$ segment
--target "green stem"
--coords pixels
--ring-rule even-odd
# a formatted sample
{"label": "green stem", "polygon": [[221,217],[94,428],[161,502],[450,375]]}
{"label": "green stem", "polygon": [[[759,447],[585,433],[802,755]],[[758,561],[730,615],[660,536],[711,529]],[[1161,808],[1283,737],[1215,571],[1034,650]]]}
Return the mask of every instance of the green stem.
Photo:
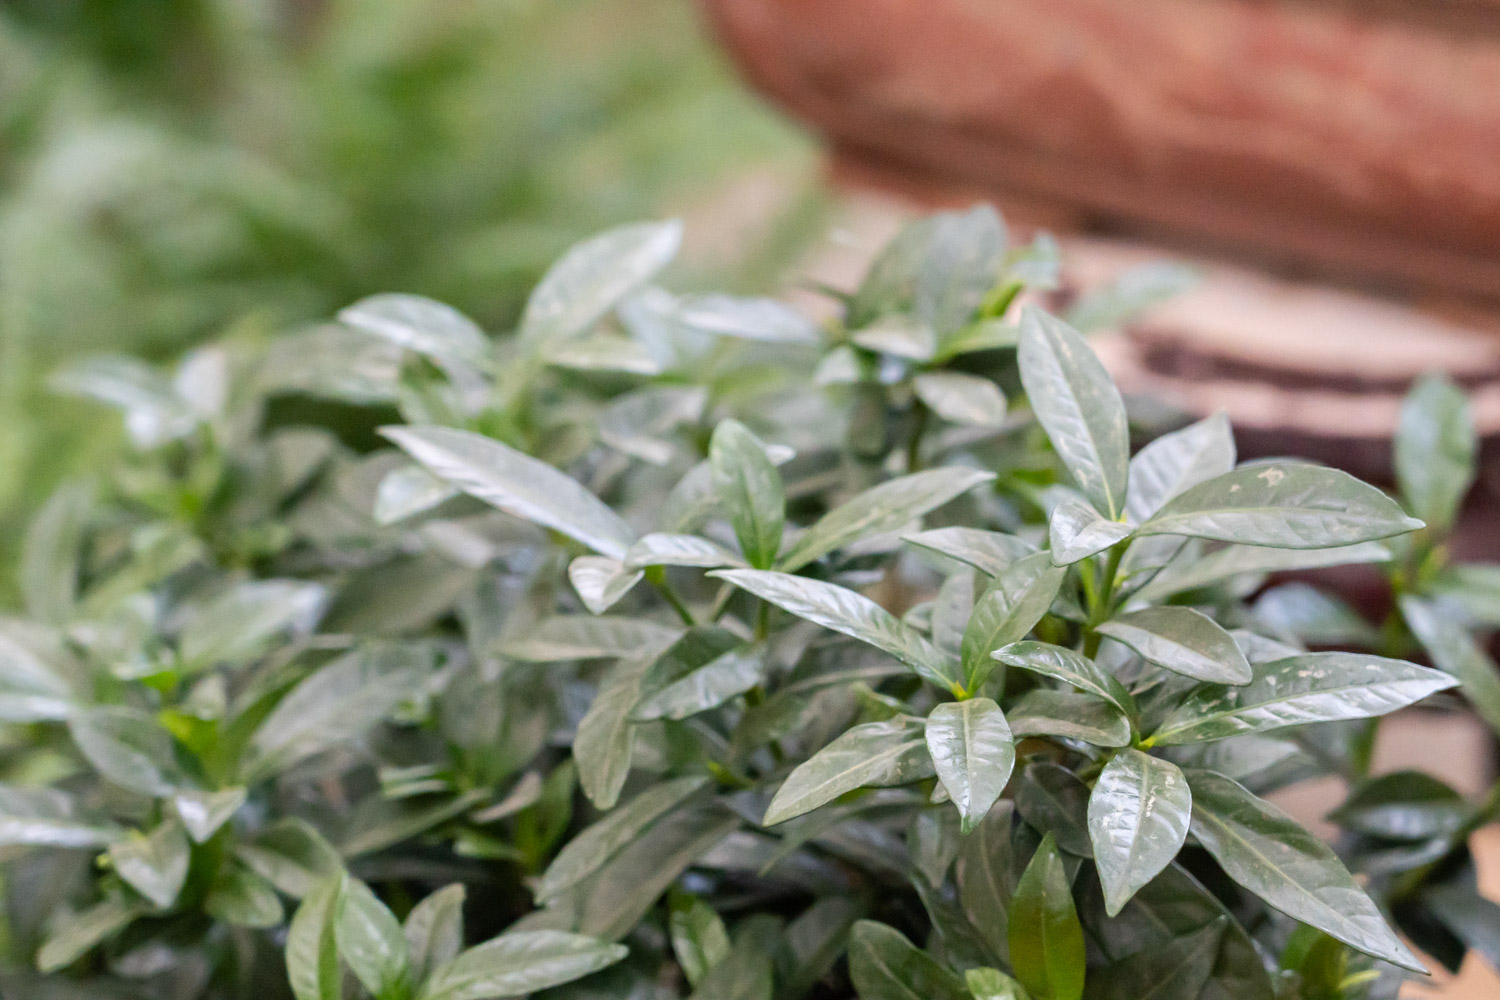
{"label": "green stem", "polygon": [[915,400],[913,410],[913,423],[911,433],[907,443],[906,462],[908,474],[921,470],[921,445],[929,420],[929,411],[926,405],[919,400]]}
{"label": "green stem", "polygon": [[646,578],[677,613],[685,625],[692,627],[696,622],[691,612],[672,587],[665,577],[664,569],[660,565],[646,569]]}
{"label": "green stem", "polygon": [[755,638],[757,642],[763,642],[769,636],[769,618],[770,606],[768,602],[761,600],[758,606],[755,630]]}

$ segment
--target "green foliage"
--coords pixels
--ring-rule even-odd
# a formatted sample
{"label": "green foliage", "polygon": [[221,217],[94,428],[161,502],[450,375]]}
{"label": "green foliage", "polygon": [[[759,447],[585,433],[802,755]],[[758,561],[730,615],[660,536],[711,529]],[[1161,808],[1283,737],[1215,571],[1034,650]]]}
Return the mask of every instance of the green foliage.
{"label": "green foliage", "polygon": [[[493,337],[451,310],[416,296],[382,295],[268,349],[235,338],[192,355],[175,378],[140,364],[90,365],[62,383],[123,409],[138,447],[86,484],[65,486],[35,522],[22,574],[28,617],[0,623],[0,715],[9,720],[0,808],[14,958],[99,995],[477,1000],[542,992],[549,997],[919,998],[1254,1000],[1376,997],[1418,963],[1388,925],[1382,903],[1481,951],[1494,943],[1462,856],[1462,837],[1487,815],[1433,779],[1399,775],[1364,781],[1334,818],[1348,827],[1369,892],[1342,859],[1260,796],[1295,779],[1368,768],[1349,727],[1451,689],[1479,684],[1485,655],[1443,607],[1427,529],[1376,489],[1327,469],[1285,461],[1237,466],[1225,421],[1212,417],[1129,455],[1124,407],[1085,339],[1026,300],[1048,284],[1048,243],[1012,249],[997,216],[984,209],[923,220],[899,235],[837,314],[818,325],[767,299],[676,296],[652,284],[678,241],[676,225],[633,225],[584,242],[542,279],[513,332]],[[1270,570],[1390,558],[1431,574],[1404,594],[1406,615],[1448,672],[1365,652],[1309,651],[1255,591]],[[1002,420],[935,400],[933,375],[962,375],[1018,397]],[[338,401],[345,437],[278,414],[291,396]]]}

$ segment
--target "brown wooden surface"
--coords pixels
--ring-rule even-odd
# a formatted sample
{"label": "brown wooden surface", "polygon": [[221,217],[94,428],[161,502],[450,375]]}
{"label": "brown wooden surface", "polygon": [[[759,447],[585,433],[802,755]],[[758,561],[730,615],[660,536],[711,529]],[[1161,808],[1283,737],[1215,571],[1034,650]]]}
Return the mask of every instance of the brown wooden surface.
{"label": "brown wooden surface", "polygon": [[1071,208],[1081,218],[1340,273],[1500,297],[1500,7],[1466,3],[1464,28],[1412,15],[1433,4],[1308,2],[1270,3],[1247,0],[702,0],[713,24],[755,85],[830,138],[839,155],[894,178],[1018,195]]}

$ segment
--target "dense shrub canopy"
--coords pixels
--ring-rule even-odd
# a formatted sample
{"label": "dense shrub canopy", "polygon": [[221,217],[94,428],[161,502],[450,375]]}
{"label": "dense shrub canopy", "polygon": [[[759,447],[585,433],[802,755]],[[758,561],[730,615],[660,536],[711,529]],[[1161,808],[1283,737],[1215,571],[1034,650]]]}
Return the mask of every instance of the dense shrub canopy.
{"label": "dense shrub canopy", "polygon": [[[1475,895],[1464,839],[1494,812],[1421,775],[1366,779],[1373,718],[1457,686],[1496,723],[1496,674],[1467,631],[1488,621],[1482,598],[1459,608],[1441,544],[1472,474],[1472,434],[1461,394],[1433,380],[1409,404],[1398,460],[1406,505],[1336,470],[1291,460],[1238,463],[1227,420],[1212,415],[1133,450],[1124,403],[1082,334],[1045,310],[1058,265],[1049,239],[1014,246],[992,210],[925,218],[902,232],[824,323],[771,299],[673,294],[651,283],[678,249],[677,224],[627,225],[572,248],[533,291],[517,330],[494,339],[453,309],[409,294],[365,298],[331,324],[264,345],[244,337],[193,352],[172,373],[116,357],[64,371],[58,387],[120,406],[136,451],[52,498],[25,541],[26,618],[0,622],[0,714],[9,724],[0,810],[12,951],[40,971],[15,975],[19,995],[464,1000],[538,993],[560,998],[980,998],[1204,1000],[1386,996],[1419,961],[1389,926],[1388,913],[1443,962],[1481,938],[1494,908]],[[1406,617],[1444,671],[1403,660],[1412,638],[1394,618],[1382,653],[1334,651],[1352,614],[1302,583],[1260,591],[1268,574],[1350,563],[1390,563]],[[1345,860],[1260,795],[1326,772],[1357,782],[1340,813]],[[1155,270],[1073,304],[1072,319],[1116,317],[1162,277]]]}

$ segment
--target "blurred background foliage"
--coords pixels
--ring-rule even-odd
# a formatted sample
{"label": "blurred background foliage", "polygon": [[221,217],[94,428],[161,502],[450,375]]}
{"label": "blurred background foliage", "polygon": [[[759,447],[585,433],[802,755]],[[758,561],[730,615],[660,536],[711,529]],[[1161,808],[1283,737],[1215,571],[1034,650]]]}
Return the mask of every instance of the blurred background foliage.
{"label": "blurred background foliage", "polygon": [[[0,469],[0,526],[10,526],[61,478],[88,465],[111,444],[110,420],[45,390],[45,376],[64,358],[105,349],[161,359],[236,324],[262,335],[330,316],[338,307],[376,291],[413,291],[453,304],[492,330],[507,328],[545,264],[581,235],[634,218],[698,210],[746,174],[770,172],[792,197],[752,209],[754,232],[733,234],[734,255],[692,254],[717,263],[711,272],[676,275],[676,284],[763,287],[821,222],[811,143],[740,89],[682,0],[0,0]],[[0,532],[0,566],[10,566],[16,531]]]}

